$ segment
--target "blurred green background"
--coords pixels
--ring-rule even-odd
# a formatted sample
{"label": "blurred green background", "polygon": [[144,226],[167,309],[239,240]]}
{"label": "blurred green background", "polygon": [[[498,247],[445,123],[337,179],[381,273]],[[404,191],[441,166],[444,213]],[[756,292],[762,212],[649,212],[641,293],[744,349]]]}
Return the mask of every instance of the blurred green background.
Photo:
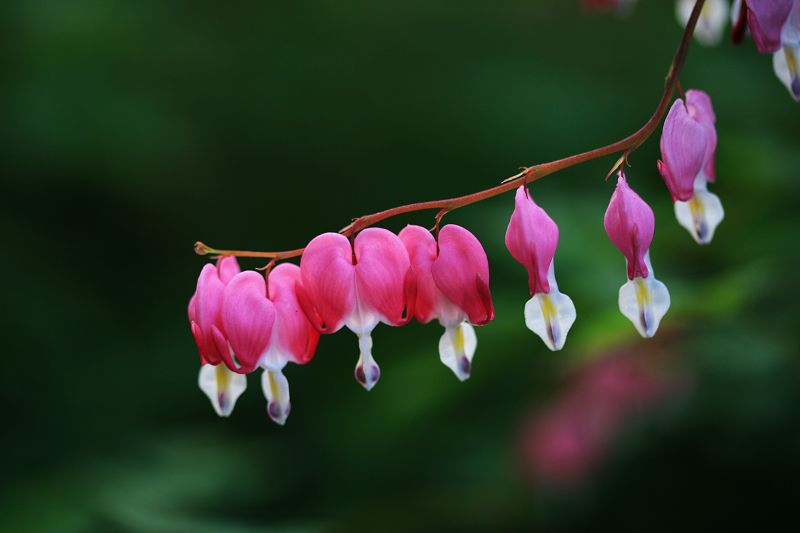
{"label": "blurred green background", "polygon": [[[559,285],[575,302],[579,316],[562,353],[550,353],[522,322],[527,277],[502,244],[513,201],[510,194],[452,213],[445,221],[466,225],[482,240],[489,254],[497,319],[480,330],[472,379],[461,385],[437,359],[438,325],[377,328],[374,352],[384,376],[368,394],[351,377],[357,354],[355,336],[345,331],[323,339],[311,365],[287,368],[294,409],[284,429],[268,420],[256,374],[230,419],[218,419],[197,386],[198,359],[186,319],[187,302],[204,261],[191,252],[195,239],[217,247],[267,250],[298,247],[322,231],[340,229],[353,217],[408,202],[458,195],[494,185],[521,167],[613,142],[640,127],[655,107],[680,32],[671,1],[641,2],[628,17],[586,16],[572,0],[443,1],[149,2],[28,0],[0,5],[2,186],[0,197],[4,279],[2,403],[4,407],[0,486],[0,531],[313,531],[430,529],[704,531],[725,521],[762,526],[793,514],[800,470],[800,370],[798,360],[800,110],[772,73],[771,59],[745,46],[693,47],[681,83],[708,91],[715,101],[719,130],[717,192],[728,213],[711,246],[699,248],[673,218],[671,200],[656,170],[658,134],[631,157],[630,183],[656,210],[657,228],[651,255],[658,277],[670,288],[673,304],[656,339],[644,343],[617,310],[617,290],[625,280],[624,259],[605,237],[601,220],[614,184],[603,180],[614,158],[592,162],[534,183],[531,193],[561,226],[556,265]],[[558,480],[536,469],[530,428],[565,402],[583,417],[565,424],[579,435],[608,420],[594,410],[619,380],[580,393],[583,381],[610,359],[645,366],[647,379],[668,390],[655,401],[630,398],[576,479]],[[408,223],[432,224],[432,212],[389,221],[393,231]]]}

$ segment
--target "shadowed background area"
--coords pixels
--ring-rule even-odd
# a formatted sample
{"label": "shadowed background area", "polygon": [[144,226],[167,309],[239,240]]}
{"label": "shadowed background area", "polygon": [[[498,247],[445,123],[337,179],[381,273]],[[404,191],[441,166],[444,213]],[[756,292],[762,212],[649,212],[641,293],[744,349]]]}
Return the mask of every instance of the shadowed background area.
{"label": "shadowed background area", "polygon": [[[352,217],[404,203],[463,194],[494,185],[521,166],[546,161],[615,141],[641,126],[655,107],[679,35],[671,1],[641,2],[627,17],[587,16],[573,1],[192,2],[34,1],[0,5],[2,186],[0,212],[4,254],[3,365],[0,394],[4,409],[0,486],[0,531],[218,531],[399,530],[410,528],[669,531],[706,528],[724,520],[763,525],[795,506],[800,468],[800,387],[797,302],[800,110],[773,75],[770,57],[758,55],[751,44],[692,49],[682,80],[684,88],[703,88],[715,99],[719,133],[717,192],[728,214],[710,247],[698,247],[673,218],[671,200],[656,170],[658,134],[631,157],[630,184],[653,206],[658,220],[651,258],[674,303],[654,340],[643,342],[617,308],[617,290],[625,281],[624,259],[605,236],[601,220],[614,184],[603,179],[615,158],[600,160],[545,178],[530,191],[561,227],[556,266],[560,289],[573,298],[579,314],[563,352],[551,353],[522,323],[528,280],[502,244],[514,201],[511,193],[450,214],[445,221],[465,225],[481,239],[489,255],[497,319],[479,330],[472,378],[461,385],[437,359],[438,325],[377,328],[374,352],[384,376],[369,394],[352,379],[358,345],[347,331],[321,339],[316,358],[307,367],[288,366],[293,409],[284,429],[267,419],[257,374],[229,419],[218,419],[196,384],[199,363],[186,318],[186,306],[204,261],[191,251],[195,239],[217,247],[266,250],[300,247],[316,234],[345,226]],[[432,212],[390,220],[385,227],[398,231],[406,223],[432,224]]]}

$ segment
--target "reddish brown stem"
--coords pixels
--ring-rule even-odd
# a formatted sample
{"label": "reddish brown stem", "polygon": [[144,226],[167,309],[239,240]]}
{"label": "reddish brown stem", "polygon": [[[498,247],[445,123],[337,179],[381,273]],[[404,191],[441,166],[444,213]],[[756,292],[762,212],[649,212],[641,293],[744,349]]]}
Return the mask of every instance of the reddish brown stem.
{"label": "reddish brown stem", "polygon": [[[554,173],[592,160],[619,153],[625,154],[615,164],[612,173],[625,162],[627,156],[641,146],[655,131],[666,113],[677,85],[680,73],[685,63],[693,33],[704,4],[706,0],[697,0],[667,74],[663,93],[655,111],[644,125],[634,133],[619,141],[605,146],[550,162],[528,167],[494,187],[466,195],[447,199],[416,203],[396,207],[358,218],[339,232],[343,235],[349,237],[366,228],[389,218],[413,212],[428,210],[439,210],[444,213],[485,200],[515,189],[521,185],[533,182]],[[195,252],[200,255],[210,254],[282,260],[302,255],[304,248],[275,252],[263,252],[214,249],[198,241],[195,245]]]}

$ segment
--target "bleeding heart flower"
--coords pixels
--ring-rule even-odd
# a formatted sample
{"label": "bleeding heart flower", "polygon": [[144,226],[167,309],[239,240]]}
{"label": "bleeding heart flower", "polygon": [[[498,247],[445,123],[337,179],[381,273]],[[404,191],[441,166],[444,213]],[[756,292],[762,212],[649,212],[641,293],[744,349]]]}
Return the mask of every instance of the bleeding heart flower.
{"label": "bleeding heart flower", "polygon": [[612,196],[604,218],[604,226],[610,239],[626,258],[628,281],[619,290],[619,306],[622,314],[630,320],[643,337],[653,337],[661,320],[670,306],[670,298],[666,286],[655,278],[649,256],[649,249],[654,233],[655,220],[653,212],[649,205],[629,187],[624,174],[620,172],[616,189]]}
{"label": "bleeding heart flower", "polygon": [[568,332],[577,317],[573,301],[566,295],[559,292],[554,274],[554,255],[558,244],[559,232],[556,223],[533,200],[528,193],[527,187],[523,185],[517,189],[514,209],[506,234],[505,243],[512,256],[528,270],[529,290],[532,297],[525,305],[524,313],[526,326],[540,337],[551,350],[560,350],[563,346]]}
{"label": "bleeding heart flower", "polygon": [[[793,0],[744,0],[745,4],[743,8],[739,3],[739,17],[744,17],[750,30],[757,49],[762,53],[775,53],[781,48],[781,32],[789,16],[792,9]],[[739,19],[737,25],[743,24],[744,20]]]}
{"label": "bleeding heart flower", "polygon": [[480,243],[474,235],[464,228],[456,225],[446,225],[439,231],[438,242],[428,230],[419,226],[408,225],[398,235],[407,250],[416,287],[416,301],[414,305],[414,316],[420,323],[427,323],[436,318],[446,330],[439,342],[440,359],[462,382],[470,376],[473,357],[477,346],[477,337],[471,324],[484,325],[494,318],[494,311],[489,288],[489,276],[488,259]]}
{"label": "bleeding heart flower", "polygon": [[716,118],[710,98],[705,92],[697,90],[687,90],[686,95],[686,108],[688,115],[699,123],[705,128],[707,141],[702,170],[696,176],[694,181],[693,194],[688,201],[676,200],[674,204],[675,215],[680,224],[685,227],[699,244],[706,244],[710,243],[717,227],[724,217],[724,211],[720,200],[718,196],[708,191],[707,183],[715,181],[715,155],[717,143],[717,136],[715,124]]}
{"label": "bleeding heart flower", "polygon": [[303,285],[296,287],[300,304],[314,327],[322,333],[333,333],[345,325],[359,337],[360,356],[355,371],[356,380],[369,391],[380,378],[380,370],[371,353],[372,345],[371,332],[379,322],[397,326],[407,323],[413,316],[414,287],[413,276],[409,275],[410,262],[405,248],[397,235],[380,228],[367,228],[356,236],[352,247],[348,238],[336,233],[325,233],[314,238],[305,249],[300,266]]}
{"label": "bleeding heart flower", "polygon": [[781,33],[781,48],[773,55],[773,64],[776,75],[787,88],[794,99],[800,103],[800,0],[795,0],[794,7],[790,16],[786,22]]}
{"label": "bleeding heart flower", "polygon": [[262,376],[262,388],[267,401],[267,411],[272,420],[283,426],[291,410],[290,398],[288,381],[282,371],[288,361],[302,365],[307,363],[313,358],[319,338],[319,333],[308,320],[301,308],[296,295],[296,286],[302,286],[300,267],[293,264],[285,263],[277,266],[269,274],[267,280],[269,300],[274,304],[275,316],[271,337],[266,352],[260,357],[260,364],[264,369]]}
{"label": "bleeding heart flower", "polygon": [[240,270],[236,259],[232,257],[220,257],[216,265],[208,264],[203,268],[198,280],[196,290],[189,303],[188,313],[192,334],[198,349],[201,365],[198,381],[199,387],[209,398],[215,411],[220,416],[229,416],[233,409],[236,401],[246,388],[246,377],[232,371],[224,363],[226,357],[218,350],[213,338],[213,328],[222,328],[221,308],[225,286]]}
{"label": "bleeding heart flower", "polygon": [[[729,5],[727,0],[707,0],[703,7],[695,29],[695,36],[700,43],[710,46],[717,45],[721,41],[729,15]],[[678,0],[676,6],[677,17],[680,23],[685,27],[692,13],[696,0]]]}
{"label": "bleeding heart flower", "polygon": [[703,117],[691,115],[687,107],[681,99],[677,99],[673,104],[664,123],[661,144],[662,161],[658,161],[658,169],[671,193],[674,200],[688,201],[693,197],[695,180],[698,174],[703,170],[709,141],[707,125],[702,122]]}

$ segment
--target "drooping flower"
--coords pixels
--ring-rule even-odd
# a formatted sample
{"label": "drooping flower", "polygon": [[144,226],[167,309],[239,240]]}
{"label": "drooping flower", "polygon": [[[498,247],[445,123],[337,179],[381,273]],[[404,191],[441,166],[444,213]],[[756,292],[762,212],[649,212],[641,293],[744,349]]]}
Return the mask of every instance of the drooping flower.
{"label": "drooping flower", "polygon": [[407,250],[416,287],[416,301],[414,305],[414,317],[421,323],[428,323],[435,318],[446,329],[439,342],[440,359],[462,382],[469,377],[477,344],[477,337],[471,324],[483,326],[495,317],[489,286],[488,259],[478,239],[465,228],[453,224],[442,227],[438,234],[438,241],[427,229],[409,224],[398,235]]}
{"label": "drooping flower", "polygon": [[655,220],[653,212],[649,205],[630,188],[623,173],[620,171],[616,189],[612,196],[604,218],[604,226],[610,239],[626,258],[628,281],[619,290],[619,309],[634,325],[639,333],[644,337],[653,337],[661,320],[670,306],[670,298],[666,286],[655,278],[649,255],[649,248],[654,234]]}
{"label": "drooping flower", "polygon": [[296,288],[299,301],[312,324],[322,333],[333,333],[346,326],[358,336],[360,355],[355,370],[356,380],[369,391],[380,378],[380,370],[372,355],[371,331],[381,322],[395,326],[406,324],[413,316],[414,287],[413,277],[409,275],[409,257],[398,236],[382,228],[368,228],[357,235],[352,246],[347,238],[338,233],[325,233],[314,238],[305,249],[300,266],[303,285]]}
{"label": "drooping flower", "polygon": [[724,217],[724,211],[720,200],[718,196],[708,191],[708,183],[716,180],[715,165],[715,156],[717,144],[716,118],[710,98],[705,92],[697,90],[687,90],[685,105],[688,115],[702,125],[706,133],[706,149],[702,168],[695,177],[692,197],[687,201],[675,200],[674,207],[676,218],[683,227],[687,229],[698,244],[707,244],[711,242],[717,227]]}
{"label": "drooping flower", "polygon": [[[707,0],[702,9],[696,27],[694,35],[700,43],[710,46],[717,45],[721,41],[729,15],[729,5],[727,0]],[[696,1],[694,0],[677,0],[676,9],[677,18],[681,24],[685,27],[690,17]]]}
{"label": "drooping flower", "polygon": [[681,99],[677,99],[673,104],[665,120],[660,144],[662,156],[662,160],[658,162],[658,169],[671,193],[674,200],[689,201],[694,193],[694,186],[696,177],[703,169],[706,161],[707,149],[709,143],[707,126],[701,121],[701,117],[691,115],[687,107]]}
{"label": "drooping flower", "polygon": [[296,286],[302,286],[300,267],[293,264],[285,263],[277,266],[269,274],[267,280],[269,300],[274,304],[275,318],[271,337],[268,346],[260,359],[260,364],[264,369],[262,376],[262,387],[267,403],[267,413],[276,423],[283,425],[291,410],[290,398],[288,381],[282,371],[288,362],[302,365],[307,363],[313,358],[319,338],[319,333],[310,323],[301,308],[296,295]]}
{"label": "drooping flower", "polygon": [[795,0],[793,9],[781,32],[781,46],[775,53],[773,57],[773,64],[776,75],[787,88],[794,99],[800,103],[800,0]]}
{"label": "drooping flower", "polygon": [[746,21],[758,51],[762,53],[775,53],[781,48],[781,32],[789,16],[794,0],[744,0],[744,6],[738,3],[739,17],[735,26],[742,27]]}
{"label": "drooping flower", "polygon": [[528,193],[527,187],[523,185],[517,189],[515,200],[515,209],[511,217],[505,238],[506,246],[513,257],[525,267],[528,272],[530,299],[525,306],[524,313],[526,326],[540,337],[551,350],[560,350],[563,346],[568,332],[577,317],[573,301],[566,295],[559,292],[554,273],[554,255],[558,244],[559,232],[557,225],[533,200]]}
{"label": "drooping flower", "polygon": [[198,349],[201,365],[198,380],[199,387],[208,397],[216,413],[220,416],[226,417],[230,415],[238,398],[246,388],[246,380],[244,376],[230,370],[224,362],[227,353],[220,353],[214,341],[213,328],[222,328],[221,310],[225,286],[240,270],[236,259],[232,257],[220,257],[216,265],[208,264],[203,268],[197,282],[196,290],[189,303],[188,314],[192,334]]}

